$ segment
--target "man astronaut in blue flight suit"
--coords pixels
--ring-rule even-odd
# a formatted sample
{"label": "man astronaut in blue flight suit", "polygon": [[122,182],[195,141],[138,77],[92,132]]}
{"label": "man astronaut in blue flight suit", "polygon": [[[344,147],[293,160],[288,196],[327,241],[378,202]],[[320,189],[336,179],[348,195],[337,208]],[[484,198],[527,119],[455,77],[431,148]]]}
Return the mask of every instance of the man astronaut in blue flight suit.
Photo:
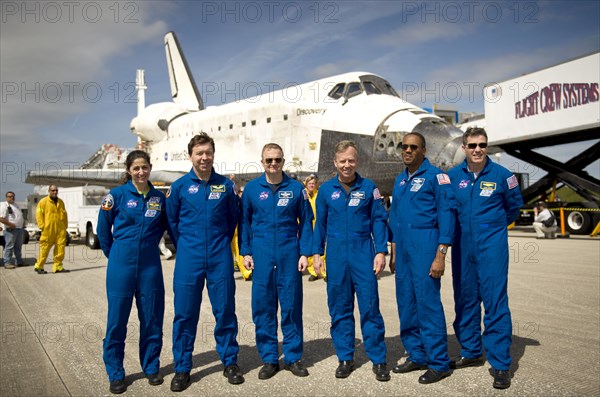
{"label": "man astronaut in blue flight suit", "polygon": [[312,225],[313,213],[303,184],[290,178],[282,171],[284,163],[283,150],[278,144],[270,143],[264,146],[262,152],[262,164],[266,173],[246,184],[242,200],[243,215],[239,235],[240,255],[244,256],[244,266],[248,269],[253,269],[252,302],[252,314],[256,329],[256,343],[259,354],[264,363],[258,375],[259,379],[269,379],[279,371],[279,360],[277,330],[277,314],[278,300],[281,307],[281,326],[283,337],[284,368],[291,371],[296,376],[304,377],[310,375],[301,360],[303,351],[302,292],[302,273],[308,266],[307,256],[312,255]]}
{"label": "man astronaut in blue flight suit", "polygon": [[402,158],[406,168],[397,178],[394,185],[389,223],[396,252],[396,263],[390,262],[391,269],[395,268],[396,298],[400,320],[401,340],[409,356],[405,362],[392,368],[395,373],[405,373],[422,369],[428,369],[419,379],[419,383],[426,384],[437,382],[450,375],[445,316],[440,297],[441,278],[445,269],[445,257],[448,247],[452,243],[455,225],[453,193],[449,177],[438,168],[431,165],[426,156],[426,140],[420,133],[408,133],[402,139]]}
{"label": "man astronaut in blue flight suit", "polygon": [[358,165],[358,151],[353,141],[342,141],[336,144],[334,162],[338,174],[321,186],[316,203],[317,214],[313,238],[314,268],[318,275],[324,265],[321,257],[327,245],[327,287],[328,303],[331,320],[331,335],[339,362],[335,374],[336,378],[347,378],[354,369],[354,340],[355,336],[354,303],[354,294],[356,293],[359,308],[361,328],[366,352],[373,364],[373,371],[378,381],[389,381],[390,376],[386,363],[387,352],[384,337],[385,333],[384,322],[379,309],[379,301],[377,275],[384,269],[388,238],[387,215],[380,192],[371,180],[363,178],[355,171]]}
{"label": "man astronaut in blue flight suit", "polygon": [[[458,340],[461,345],[461,358],[450,362],[450,367],[455,368],[483,365],[482,339],[494,377],[493,388],[504,389],[510,387],[511,380],[510,369],[511,362],[510,351],[512,340],[512,323],[508,302],[507,286],[509,254],[507,226],[516,220],[523,203],[517,179],[509,170],[491,161],[487,154],[487,134],[483,128],[470,128],[463,136],[463,149],[466,155],[466,161],[450,170],[449,174],[457,201],[460,236],[456,238],[452,254],[453,281],[456,317],[453,325]],[[481,302],[486,310],[483,320],[485,329],[482,338],[481,329]]]}
{"label": "man astronaut in blue flight suit", "polygon": [[237,362],[239,348],[237,340],[238,326],[235,310],[235,285],[233,273],[233,261],[230,244],[240,215],[239,199],[233,183],[228,178],[215,172],[213,166],[215,149],[214,140],[203,132],[191,139],[188,145],[188,152],[193,166],[190,172],[174,182],[167,194],[167,214],[177,252],[173,281],[174,299],[173,348],[175,373],[170,389],[177,392],[185,390],[190,382],[190,372],[192,368],[192,356],[199,318],[203,287],[206,281],[208,293],[216,323],[214,331],[217,352],[225,368],[223,373],[231,384],[240,384],[245,381]]}

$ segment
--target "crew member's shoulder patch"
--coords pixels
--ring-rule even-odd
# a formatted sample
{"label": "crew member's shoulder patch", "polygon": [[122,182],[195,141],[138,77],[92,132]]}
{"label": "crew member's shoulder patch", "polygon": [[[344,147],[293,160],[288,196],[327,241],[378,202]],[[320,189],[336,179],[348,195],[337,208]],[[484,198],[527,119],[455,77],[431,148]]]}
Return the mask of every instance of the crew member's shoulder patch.
{"label": "crew member's shoulder patch", "polygon": [[437,180],[439,185],[449,184],[451,183],[450,179],[448,175],[444,173],[437,174]]}
{"label": "crew member's shoulder patch", "polygon": [[306,189],[304,189],[306,188],[302,189],[302,192],[304,200],[308,200],[308,194]]}
{"label": "crew member's shoulder patch", "polygon": [[101,206],[102,210],[103,210],[107,211],[112,209],[114,205],[114,199],[112,195],[111,194],[107,194],[103,199]]}
{"label": "crew member's shoulder patch", "polygon": [[381,199],[382,197],[378,188],[375,188],[373,191],[373,196],[375,200]]}
{"label": "crew member's shoulder patch", "polygon": [[515,175],[511,175],[510,177],[506,179],[509,189],[512,189],[518,186],[519,186],[518,180],[516,176]]}

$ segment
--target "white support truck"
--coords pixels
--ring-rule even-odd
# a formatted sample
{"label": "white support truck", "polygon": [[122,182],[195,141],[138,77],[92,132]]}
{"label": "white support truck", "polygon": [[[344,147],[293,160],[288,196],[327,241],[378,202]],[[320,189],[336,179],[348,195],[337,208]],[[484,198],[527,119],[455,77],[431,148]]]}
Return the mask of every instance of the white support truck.
{"label": "white support truck", "polygon": [[[484,89],[485,107],[485,127],[489,137],[490,153],[503,151],[548,173],[523,190],[524,201],[531,204],[526,209],[531,208],[533,202],[548,197],[550,202],[557,186],[566,185],[585,199],[578,202],[551,202],[548,207],[564,213],[565,229],[572,234],[588,234],[600,220],[600,181],[597,175],[591,175],[584,169],[600,159],[600,53],[597,52],[500,82],[487,84]],[[563,162],[540,153],[537,149],[553,146],[570,144],[576,142],[589,142],[585,150],[568,160]]]}

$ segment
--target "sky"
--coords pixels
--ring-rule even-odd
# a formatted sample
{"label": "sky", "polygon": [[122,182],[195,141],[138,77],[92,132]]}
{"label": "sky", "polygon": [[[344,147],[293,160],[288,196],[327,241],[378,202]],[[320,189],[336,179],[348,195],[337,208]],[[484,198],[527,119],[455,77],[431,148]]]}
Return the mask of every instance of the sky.
{"label": "sky", "polygon": [[[385,77],[407,101],[427,109],[436,104],[465,112],[484,112],[481,90],[486,83],[505,80],[600,50],[600,1],[367,1],[171,1],[1,1],[2,17],[0,24],[0,79],[3,87],[0,108],[0,128],[1,198],[8,189],[17,192],[17,201],[23,201],[34,187],[24,183],[27,171],[57,168],[77,168],[105,143],[134,148],[137,138],[128,131],[131,120],[137,114],[134,86],[136,68],[146,70],[146,104],[171,101],[163,42],[164,33],[175,30],[206,106],[217,105],[257,94],[256,87],[281,87],[351,71],[368,71]],[[590,144],[586,142],[548,153],[564,162]],[[505,154],[499,160],[504,167],[517,164]],[[462,92],[445,90],[444,87],[466,87]],[[472,95],[467,88],[476,86]]]}

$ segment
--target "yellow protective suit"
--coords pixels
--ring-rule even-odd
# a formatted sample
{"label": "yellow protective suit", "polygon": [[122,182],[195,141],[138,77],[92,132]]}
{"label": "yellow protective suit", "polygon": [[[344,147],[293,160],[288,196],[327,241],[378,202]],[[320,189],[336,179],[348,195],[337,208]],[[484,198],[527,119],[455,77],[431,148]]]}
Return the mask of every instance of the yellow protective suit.
{"label": "yellow protective suit", "polygon": [[245,281],[251,279],[252,274],[252,270],[244,268],[244,260],[243,256],[239,255],[238,238],[238,228],[236,227],[233,239],[232,238],[231,246],[234,264],[238,264],[237,265]]}
{"label": "yellow protective suit", "polygon": [[[312,198],[309,194],[309,201],[312,208],[314,217],[312,222],[313,226],[313,230],[316,220],[316,199],[319,191],[316,191]],[[307,270],[309,274],[315,277],[318,277],[313,265],[313,258],[311,255],[308,259],[308,266]],[[326,269],[322,267],[321,272],[321,277],[326,278]],[[326,264],[325,259],[325,254],[322,257],[324,265]]]}
{"label": "yellow protective suit", "polygon": [[40,252],[39,257],[35,265],[35,269],[43,269],[45,263],[51,248],[55,245],[53,263],[53,272],[62,271],[63,267],[62,262],[65,256],[66,236],[68,224],[68,218],[64,203],[59,197],[56,203],[48,196],[40,200],[37,207],[36,214],[37,225],[41,229],[40,248]]}

